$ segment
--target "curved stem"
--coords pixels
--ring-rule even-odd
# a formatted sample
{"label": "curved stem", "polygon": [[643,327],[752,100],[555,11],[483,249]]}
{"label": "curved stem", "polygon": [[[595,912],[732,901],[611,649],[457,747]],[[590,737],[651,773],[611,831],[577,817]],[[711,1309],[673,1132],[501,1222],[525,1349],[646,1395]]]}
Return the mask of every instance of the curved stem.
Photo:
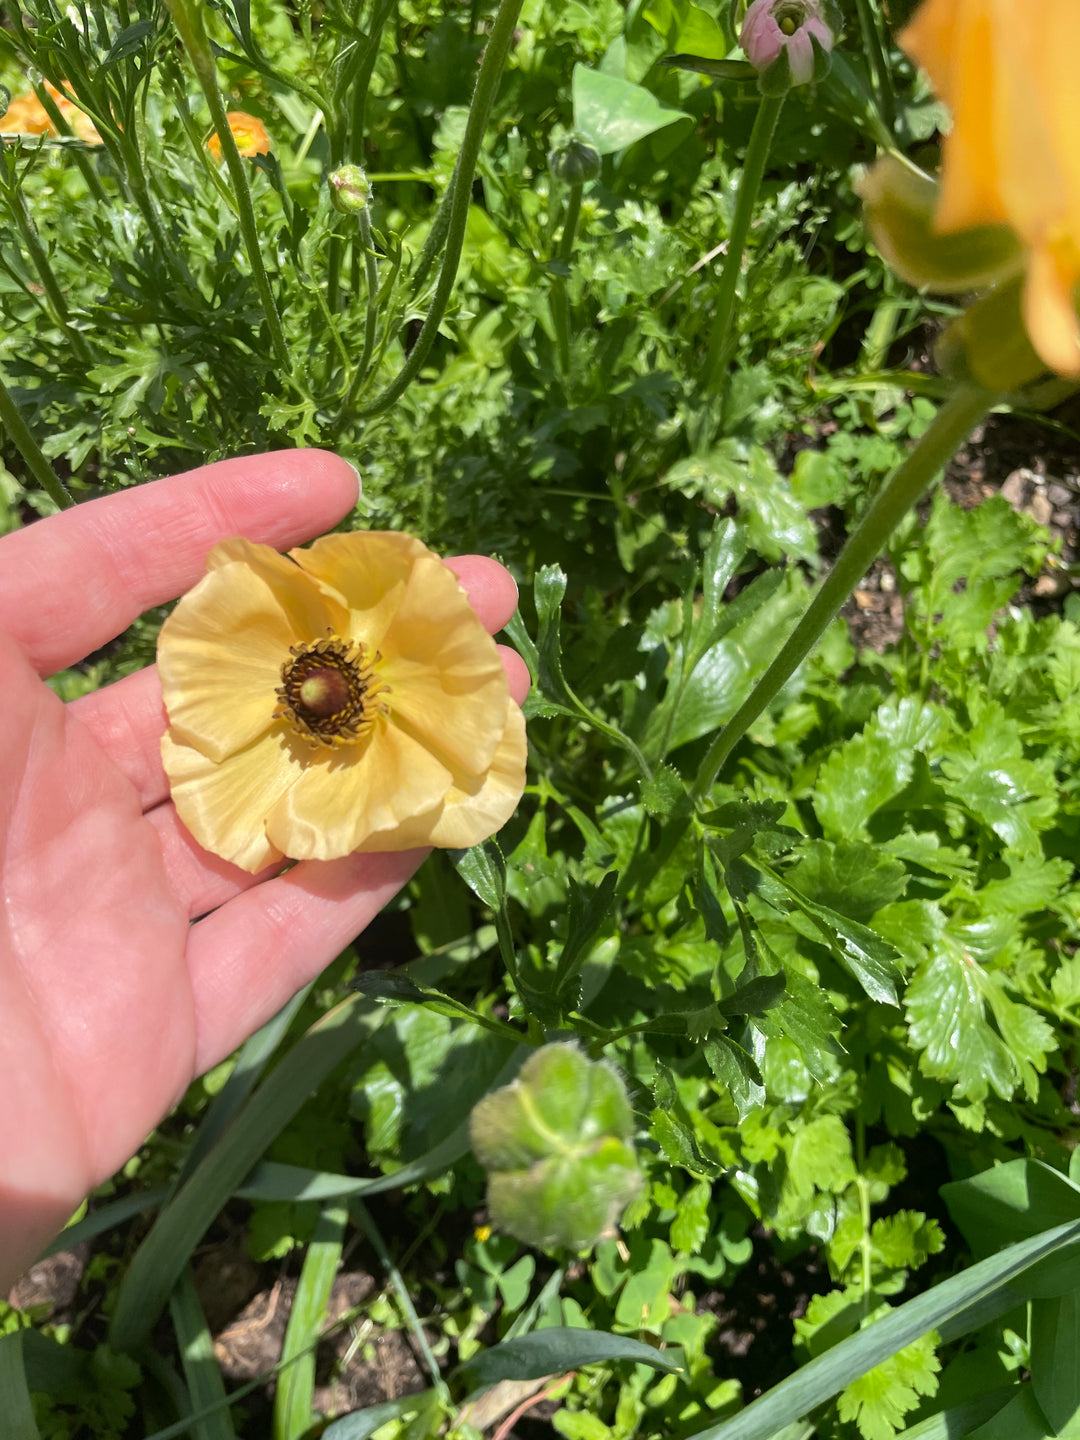
{"label": "curved stem", "polygon": [[524,0],[502,0],[480,68],[461,148],[451,184],[447,240],[438,280],[427,317],[415,344],[398,375],[383,392],[358,413],[366,419],[390,408],[418,374],[432,347],[447,307],[456,276],[462,250],[475,170],[493,102],[514,38],[516,23]]}
{"label": "curved stem", "polygon": [[202,88],[230,175],[237,203],[239,224],[246,254],[262,306],[277,362],[287,376],[293,368],[281,321],[265,269],[259,245],[257,225],[245,168],[227,120],[225,107],[218,84],[214,58],[205,27],[203,8],[199,3],[188,4],[186,0],[167,0],[169,10]]}
{"label": "curved stem", "polygon": [[847,540],[828,576],[782,649],[743,704],[711,745],[690,794],[695,803],[707,796],[722,764],[814,647],[886,543],[891,532],[995,402],[995,394],[977,387],[961,387],[951,396],[911,452],[880,490]]}
{"label": "curved stem", "polygon": [[717,296],[716,310],[701,384],[706,391],[713,387],[722,366],[726,365],[735,312],[736,291],[746,244],[771,143],[785,96],[762,96],[745,156],[731,232]]}
{"label": "curved stem", "polygon": [[75,502],[57,476],[35,440],[20,411],[4,383],[0,379],[0,425],[20,453],[28,469],[41,487],[60,509],[68,508]]}

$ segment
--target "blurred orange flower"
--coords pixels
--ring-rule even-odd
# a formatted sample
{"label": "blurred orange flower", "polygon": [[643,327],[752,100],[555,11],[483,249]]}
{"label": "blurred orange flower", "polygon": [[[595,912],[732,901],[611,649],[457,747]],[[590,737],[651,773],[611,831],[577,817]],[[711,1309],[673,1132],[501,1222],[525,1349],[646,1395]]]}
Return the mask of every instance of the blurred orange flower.
{"label": "blurred orange flower", "polygon": [[388,531],[329,535],[285,558],[269,547],[234,538],[217,545],[208,556],[208,573],[167,618],[159,635],[158,666],[170,728],[161,743],[176,813],[202,847],[253,873],[282,857],[328,859],[359,851],[396,851],[424,846],[469,847],[500,829],[516,808],[525,783],[526,739],[522,713],[512,699],[495,643],[479,621],[452,571],[414,537]]}
{"label": "blurred orange flower", "polygon": [[985,225],[1008,224],[1025,247],[1027,264],[1023,300],[1024,322],[1034,347],[1047,367],[1065,375],[1080,376],[1080,332],[1075,293],[1080,276],[1080,83],[1076,70],[1080,49],[1080,0],[926,0],[899,38],[906,51],[922,66],[953,113],[953,130],[945,140],[941,197],[934,220],[938,233],[951,233]]}
{"label": "blurred orange flower", "polygon": [[[229,111],[226,117],[233,137],[240,155],[247,158],[269,153],[271,149],[271,142],[267,131],[262,121],[246,112]],[[216,163],[220,164],[222,160],[222,149],[219,134],[213,133],[207,143],[210,153]]]}
{"label": "blurred orange flower", "polygon": [[[32,91],[12,99],[5,114],[0,119],[0,133],[57,136],[59,132],[36,94]],[[46,83],[45,89],[55,102],[60,113],[76,137],[88,145],[102,145],[101,137],[92,120],[52,84]]]}

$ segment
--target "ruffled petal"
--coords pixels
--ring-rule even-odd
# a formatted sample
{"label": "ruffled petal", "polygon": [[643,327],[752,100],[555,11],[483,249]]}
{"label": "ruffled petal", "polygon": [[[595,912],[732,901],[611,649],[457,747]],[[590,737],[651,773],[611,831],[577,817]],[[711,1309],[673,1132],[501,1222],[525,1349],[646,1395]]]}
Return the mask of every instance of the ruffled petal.
{"label": "ruffled petal", "polygon": [[163,623],[158,646],[158,667],[173,739],[198,749],[216,762],[250,744],[272,724],[283,665],[297,641],[318,639],[348,621],[345,608],[295,566],[269,548],[234,539],[216,547],[209,558],[211,570]]}
{"label": "ruffled petal", "polygon": [[289,553],[299,566],[341,595],[351,612],[351,638],[363,642],[373,652],[378,650],[407,585],[413,566],[422,558],[434,558],[426,546],[411,536],[394,531],[325,535],[306,549],[295,549]]}
{"label": "ruffled petal", "polygon": [[488,769],[504,730],[508,685],[495,643],[484,628],[452,572],[433,556],[417,561],[383,640],[384,657],[379,668],[380,679],[391,688],[388,701],[394,720],[455,770],[479,777]]}
{"label": "ruffled petal", "polygon": [[402,822],[438,809],[453,780],[452,774],[422,746],[379,716],[366,739],[328,754],[309,764],[269,813],[266,828],[271,841],[293,859],[331,859],[362,849],[389,851],[411,848],[411,841],[401,839]]}
{"label": "ruffled petal", "polygon": [[280,721],[273,729],[217,764],[193,747],[177,743],[169,733],[162,737],[161,752],[178,817],[201,846],[252,874],[283,857],[283,851],[275,847],[267,837],[264,818],[301,774],[297,753]]}
{"label": "ruffled petal", "polygon": [[1042,361],[1055,372],[1070,377],[1080,377],[1080,326],[1076,306],[1078,266],[1069,264],[1050,247],[1031,252],[1023,293],[1024,323],[1034,348]]}
{"label": "ruffled petal", "polygon": [[[488,771],[477,781],[458,775],[438,809],[405,822],[396,831],[394,849],[434,846],[446,848],[466,848],[476,844],[500,830],[513,814],[524,790],[527,753],[527,742],[523,714],[515,702],[508,700],[503,734]],[[369,852],[388,848],[376,835],[357,848]]]}

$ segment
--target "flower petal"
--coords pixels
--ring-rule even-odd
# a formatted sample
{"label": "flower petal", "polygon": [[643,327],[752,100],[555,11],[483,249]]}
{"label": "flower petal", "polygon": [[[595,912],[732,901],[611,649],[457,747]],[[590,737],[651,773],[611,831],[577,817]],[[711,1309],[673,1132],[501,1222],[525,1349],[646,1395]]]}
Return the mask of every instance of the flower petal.
{"label": "flower petal", "polygon": [[1078,257],[1056,255],[1052,246],[1034,250],[1030,256],[1023,294],[1024,323],[1034,348],[1043,362],[1052,370],[1069,377],[1080,377],[1080,326],[1076,305],[1076,287],[1080,272]]}
{"label": "flower petal", "polygon": [[413,841],[401,838],[402,823],[419,814],[437,810],[454,777],[420,744],[400,731],[383,717],[376,718],[366,741],[330,752],[309,763],[295,782],[269,812],[266,829],[272,843],[294,859],[332,859],[360,849],[391,851],[412,848]]}
{"label": "flower petal", "polygon": [[455,770],[479,777],[488,768],[504,730],[508,685],[496,645],[479,620],[452,572],[434,556],[417,561],[383,641],[384,657],[379,669],[380,679],[390,687],[389,704],[394,721]]}
{"label": "flower petal", "polygon": [[403,594],[413,567],[419,559],[433,556],[426,546],[411,536],[395,532],[354,532],[324,536],[305,549],[295,549],[289,553],[299,566],[341,595],[350,610],[352,626],[349,638],[361,641],[373,651],[378,650]]}
{"label": "flower petal", "polygon": [[158,647],[158,668],[173,737],[180,744],[193,745],[214,762],[249,744],[270,726],[277,702],[275,693],[291,644],[316,639],[347,624],[347,613],[340,601],[271,548],[233,539],[214,548],[208,560],[210,572],[181,602],[163,624]]}
{"label": "flower petal", "polygon": [[[488,771],[476,781],[459,775],[448,791],[440,808],[404,822],[396,833],[394,848],[411,848],[430,845],[446,848],[467,848],[496,833],[512,816],[524,791],[527,745],[524,718],[520,709],[511,699],[507,701],[504,732]],[[387,847],[375,836],[358,847],[361,851],[376,851]]]}
{"label": "flower petal", "polygon": [[177,743],[169,733],[162,737],[161,752],[177,814],[201,846],[253,874],[284,855],[268,840],[263,819],[300,774],[295,752],[285,728],[279,723],[249,745],[216,764],[192,746]]}

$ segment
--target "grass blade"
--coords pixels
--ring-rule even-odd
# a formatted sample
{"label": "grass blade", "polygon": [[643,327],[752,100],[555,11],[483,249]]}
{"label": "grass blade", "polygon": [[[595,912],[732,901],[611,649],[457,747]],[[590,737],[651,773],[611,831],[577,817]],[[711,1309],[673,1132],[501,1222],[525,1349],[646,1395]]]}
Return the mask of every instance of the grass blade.
{"label": "grass blade", "polygon": [[327,1013],[302,1036],[245,1104],[226,1133],[162,1212],[140,1247],[120,1285],[110,1333],[110,1344],[119,1351],[133,1351],[145,1342],[193,1250],[212,1221],[240,1185],[264,1151],[334,1068],[381,1025],[389,1011],[353,995]]}
{"label": "grass blade", "polygon": [[313,1422],[312,1404],[315,1376],[316,1349],[334,1280],[339,1266],[348,1216],[348,1209],[342,1205],[331,1205],[323,1209],[304,1260],[285,1335],[281,1359],[283,1368],[279,1378],[273,1413],[273,1440],[297,1440],[309,1430]]}
{"label": "grass blade", "polygon": [[840,1392],[845,1386],[966,1307],[972,1306],[1035,1264],[1080,1237],[1080,1220],[1055,1227],[991,1256],[903,1305],[890,1315],[820,1355],[730,1419],[696,1433],[693,1440],[765,1440]]}
{"label": "grass blade", "polygon": [[192,1409],[201,1416],[191,1424],[192,1440],[236,1440],[224,1381],[214,1353],[213,1339],[203,1314],[190,1268],[185,1267],[169,1299],[170,1314],[176,1335]]}

